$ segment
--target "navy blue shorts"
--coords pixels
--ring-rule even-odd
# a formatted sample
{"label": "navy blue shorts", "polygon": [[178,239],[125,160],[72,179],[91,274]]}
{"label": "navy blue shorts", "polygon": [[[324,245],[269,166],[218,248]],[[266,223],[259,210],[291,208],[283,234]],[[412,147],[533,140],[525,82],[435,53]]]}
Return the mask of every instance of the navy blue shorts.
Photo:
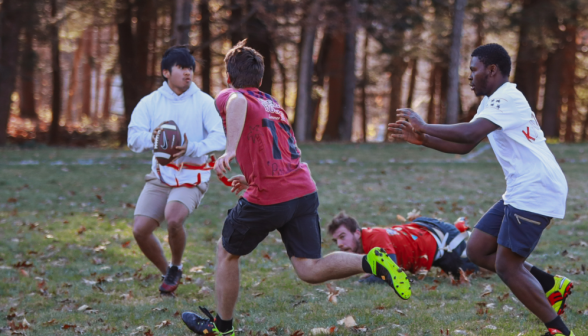
{"label": "navy blue shorts", "polygon": [[504,205],[504,201],[500,200],[492,207],[487,212],[479,221],[474,228],[498,238],[496,243],[509,249],[513,252],[525,258],[529,256],[535,248],[538,243],[543,232],[551,222],[552,217],[545,216],[531,212],[517,209],[509,205]]}
{"label": "navy blue shorts", "polygon": [[258,205],[241,198],[235,207],[229,211],[222,230],[222,244],[226,251],[234,255],[242,256],[251,253],[267,236],[271,232],[275,230],[279,231],[289,257],[317,259],[321,257],[321,241],[320,222],[318,212],[319,201],[317,192],[285,202],[272,205]]}

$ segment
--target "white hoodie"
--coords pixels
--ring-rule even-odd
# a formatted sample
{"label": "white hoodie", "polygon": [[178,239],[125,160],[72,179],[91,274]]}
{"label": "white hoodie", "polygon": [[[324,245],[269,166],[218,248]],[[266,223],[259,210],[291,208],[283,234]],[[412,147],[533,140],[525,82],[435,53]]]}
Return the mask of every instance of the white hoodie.
{"label": "white hoodie", "polygon": [[189,142],[186,154],[166,166],[160,166],[153,156],[152,161],[152,170],[156,175],[160,173],[160,177],[163,182],[173,187],[186,186],[190,187],[209,181],[211,165],[206,165],[209,152],[225,150],[226,139],[221,119],[216,109],[213,98],[203,92],[192,82],[188,90],[179,96],[171,90],[166,81],[160,88],[142,99],[132,113],[128,134],[128,145],[131,150],[137,153],[153,149],[153,144],[151,140],[152,131],[164,121],[173,120],[178,126],[181,132],[186,134]]}

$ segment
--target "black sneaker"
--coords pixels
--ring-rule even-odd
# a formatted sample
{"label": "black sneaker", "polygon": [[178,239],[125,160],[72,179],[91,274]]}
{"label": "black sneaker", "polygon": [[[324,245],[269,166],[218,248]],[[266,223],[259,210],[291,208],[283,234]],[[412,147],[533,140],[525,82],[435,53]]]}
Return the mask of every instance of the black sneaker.
{"label": "black sneaker", "polygon": [[173,265],[174,266],[169,267],[161,285],[160,285],[159,289],[162,294],[169,294],[174,292],[177,288],[179,284],[180,280],[182,276],[182,271],[177,266]]}
{"label": "black sneaker", "polygon": [[192,331],[198,334],[202,335],[215,334],[219,332],[214,323],[214,318],[210,312],[205,308],[200,306],[199,308],[204,314],[207,318],[204,318],[197,314],[192,312],[186,312],[182,313],[182,319],[186,326]]}

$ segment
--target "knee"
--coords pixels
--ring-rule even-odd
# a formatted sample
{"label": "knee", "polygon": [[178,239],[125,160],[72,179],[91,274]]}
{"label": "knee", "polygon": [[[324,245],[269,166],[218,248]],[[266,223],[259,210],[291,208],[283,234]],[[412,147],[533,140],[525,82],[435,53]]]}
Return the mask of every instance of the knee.
{"label": "knee", "polygon": [[234,261],[238,260],[241,257],[237,255],[234,255],[225,250],[222,243],[222,238],[218,240],[217,245],[217,257],[218,261],[216,262],[220,263]]}
{"label": "knee", "polygon": [[474,247],[470,245],[467,245],[466,249],[467,257],[470,261],[477,265],[480,265],[481,261],[481,258],[479,250],[478,250]]}
{"label": "knee", "polygon": [[133,227],[132,231],[135,238],[137,240],[143,239],[149,236],[153,231],[148,225],[144,225],[139,221],[135,221]]}
{"label": "knee", "polygon": [[323,282],[322,280],[318,279],[314,272],[313,272],[311,267],[302,267],[304,268],[300,268],[296,269],[297,277],[298,275],[299,279],[309,284],[318,284]]}
{"label": "knee", "polygon": [[180,231],[183,229],[184,218],[179,217],[175,216],[173,216],[166,219],[168,227],[168,231],[172,232],[172,233]]}
{"label": "knee", "polygon": [[503,282],[508,283],[509,280],[514,273],[516,273],[517,269],[516,267],[505,261],[497,257],[495,267],[497,275],[500,277]]}

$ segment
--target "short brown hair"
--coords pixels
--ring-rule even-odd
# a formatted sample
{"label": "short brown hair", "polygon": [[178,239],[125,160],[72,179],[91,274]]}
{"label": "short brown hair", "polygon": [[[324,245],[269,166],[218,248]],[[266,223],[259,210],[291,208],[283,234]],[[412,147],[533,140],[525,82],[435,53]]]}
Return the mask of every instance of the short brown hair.
{"label": "short brown hair", "polygon": [[346,227],[351,233],[353,233],[360,229],[359,225],[356,219],[347,215],[344,211],[342,211],[335,216],[327,228],[329,235],[333,235],[336,230],[342,225]]}
{"label": "short brown hair", "polygon": [[231,83],[235,88],[241,88],[252,87],[257,88],[259,87],[264,74],[264,60],[262,55],[252,48],[245,46],[247,39],[244,39],[228,51],[224,60]]}

